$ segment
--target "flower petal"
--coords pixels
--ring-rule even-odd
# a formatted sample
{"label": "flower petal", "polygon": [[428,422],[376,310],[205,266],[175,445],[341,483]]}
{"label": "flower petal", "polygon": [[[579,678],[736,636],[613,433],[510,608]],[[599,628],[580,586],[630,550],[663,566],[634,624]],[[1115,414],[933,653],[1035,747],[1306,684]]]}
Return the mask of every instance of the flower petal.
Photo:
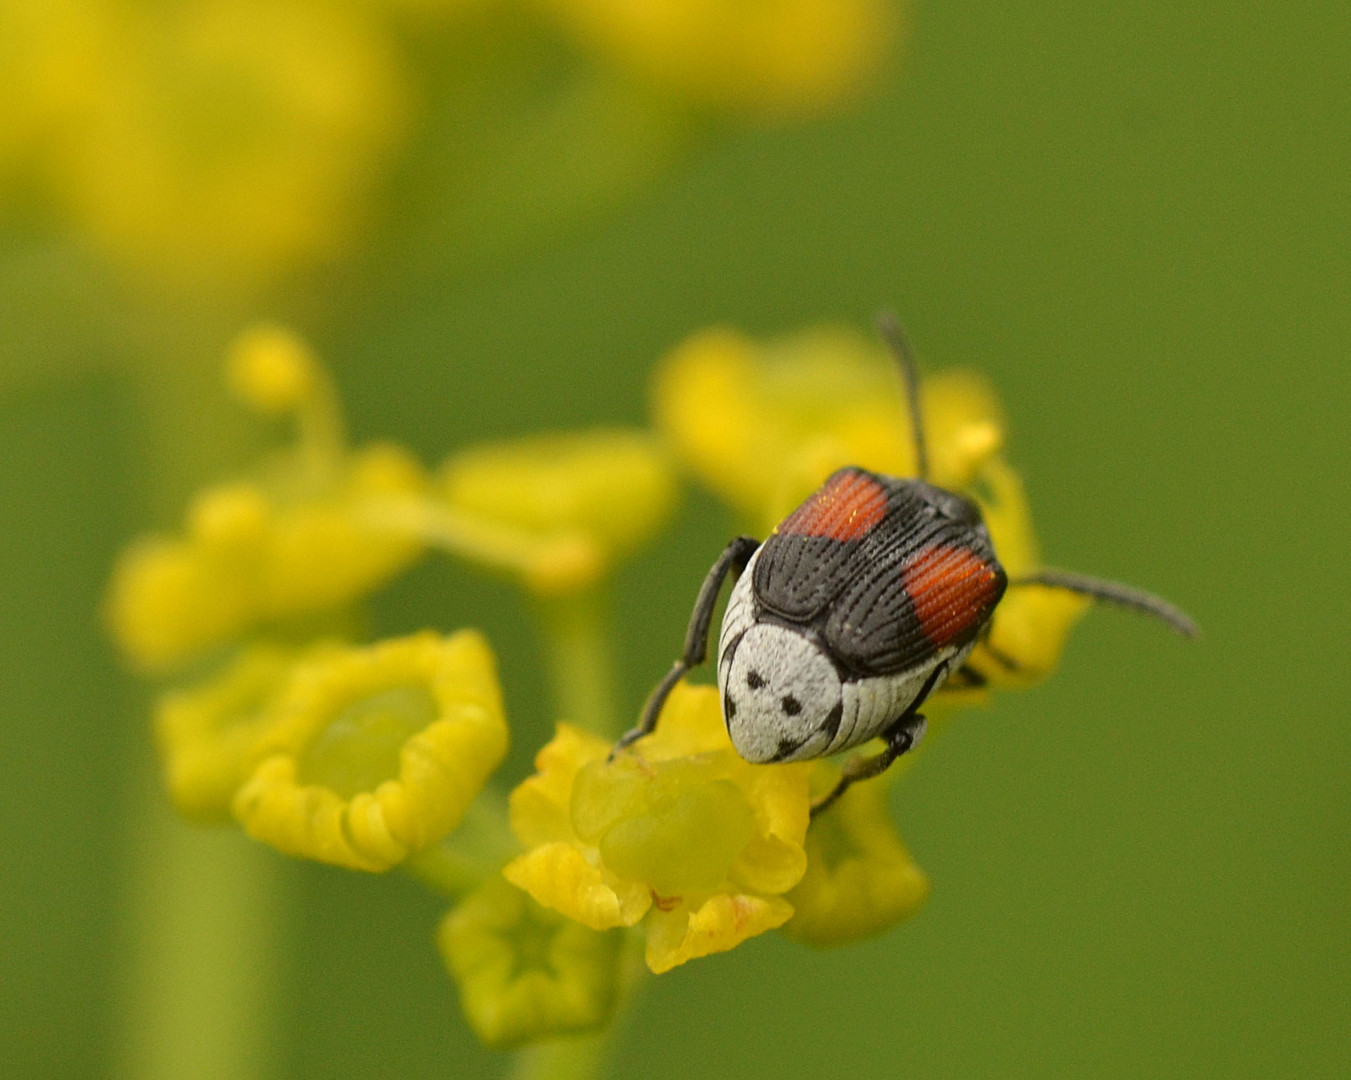
{"label": "flower petal", "polygon": [[504,868],[503,875],[508,881],[529,893],[536,901],[596,930],[635,925],[652,905],[651,891],[640,883],[622,882],[591,864],[575,846],[561,841],[539,846],[515,859]]}
{"label": "flower petal", "polygon": [[646,962],[654,973],[660,974],[691,959],[731,949],[752,937],[783,925],[793,914],[793,906],[780,897],[764,897],[745,894],[718,893],[710,897],[693,911],[683,904],[670,912],[655,910],[649,916],[647,923]]}

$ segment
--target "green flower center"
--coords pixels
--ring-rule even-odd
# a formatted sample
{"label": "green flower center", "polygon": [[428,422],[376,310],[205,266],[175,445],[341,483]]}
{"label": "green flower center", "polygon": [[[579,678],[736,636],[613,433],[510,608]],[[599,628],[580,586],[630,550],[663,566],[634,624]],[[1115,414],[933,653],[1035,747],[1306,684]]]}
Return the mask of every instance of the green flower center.
{"label": "green flower center", "polygon": [[556,975],[553,959],[553,947],[559,931],[559,920],[543,917],[532,909],[533,905],[524,905],[520,922],[511,929],[509,938],[514,960],[513,969],[509,978],[513,980],[530,971],[541,971],[551,975]]}
{"label": "green flower center", "polygon": [[431,692],[424,685],[404,685],[374,694],[350,704],[331,720],[299,760],[298,777],[302,783],[325,786],[346,800],[363,791],[372,791],[384,781],[398,778],[400,771],[400,751],[405,742],[438,718],[438,706]]}
{"label": "green flower center", "polygon": [[601,838],[600,851],[605,864],[622,878],[647,882],[663,897],[715,891],[727,877],[732,865],[754,835],[754,816],[740,790],[731,781],[721,780],[692,786],[658,809],[619,821]]}

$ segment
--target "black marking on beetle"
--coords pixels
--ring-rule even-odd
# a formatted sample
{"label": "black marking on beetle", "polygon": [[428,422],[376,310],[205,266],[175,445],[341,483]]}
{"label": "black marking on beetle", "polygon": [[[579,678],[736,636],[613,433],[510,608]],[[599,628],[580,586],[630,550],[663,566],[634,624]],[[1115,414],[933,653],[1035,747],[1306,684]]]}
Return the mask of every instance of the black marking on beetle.
{"label": "black marking on beetle", "polygon": [[755,690],[759,689],[765,685],[765,681],[758,671],[750,670],[747,674],[746,679],[747,685],[751,690]]}
{"label": "black marking on beetle", "polygon": [[794,753],[804,745],[807,740],[803,739],[795,741],[787,738],[781,738],[779,744],[777,752],[770,760],[772,762],[781,762]]}
{"label": "black marking on beetle", "polygon": [[725,721],[729,723],[735,717],[737,709],[735,701],[729,694],[726,698],[724,704],[724,713]]}
{"label": "black marking on beetle", "polygon": [[802,705],[792,694],[783,696],[781,703],[782,711],[789,716],[796,716],[800,714],[802,710]]}
{"label": "black marking on beetle", "polygon": [[833,708],[822,725],[822,729],[828,737],[828,746],[837,736],[842,722],[843,708],[843,702],[839,702]]}

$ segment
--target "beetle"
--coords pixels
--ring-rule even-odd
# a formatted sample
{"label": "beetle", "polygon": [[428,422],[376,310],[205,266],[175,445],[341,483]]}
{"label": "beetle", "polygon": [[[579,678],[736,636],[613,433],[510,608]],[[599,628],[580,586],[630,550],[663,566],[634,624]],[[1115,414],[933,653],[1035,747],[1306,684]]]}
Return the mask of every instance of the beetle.
{"label": "beetle", "polygon": [[709,571],[698,594],[680,658],[651,693],[638,724],[618,740],[611,756],[654,730],[668,694],[690,670],[704,662],[714,610],[727,575],[737,575],[722,621],[717,654],[717,680],[725,724],[737,754],[751,763],[792,762],[837,754],[880,736],[886,744],[879,754],[848,762],[836,787],[811,808],[815,816],[840,797],[852,783],[878,775],[919,743],[925,732],[924,702],[946,680],[977,686],[985,680],[964,663],[989,630],[994,612],[1006,590],[1034,585],[1064,590],[1142,611],[1190,638],[1198,632],[1190,617],[1163,599],[1122,584],[1063,571],[1043,570],[1011,580],[1000,564],[978,506],[968,498],[929,483],[927,451],[920,415],[918,374],[912,351],[895,318],[884,314],[877,324],[901,371],[914,440],[917,478],[896,478],[854,466],[838,469],[762,542],[745,535],[731,541]]}

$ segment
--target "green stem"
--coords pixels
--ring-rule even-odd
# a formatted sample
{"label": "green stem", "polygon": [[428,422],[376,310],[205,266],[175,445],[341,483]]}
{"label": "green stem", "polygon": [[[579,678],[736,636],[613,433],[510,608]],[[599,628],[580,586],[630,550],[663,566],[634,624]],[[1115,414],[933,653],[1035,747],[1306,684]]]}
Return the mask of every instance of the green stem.
{"label": "green stem", "polygon": [[451,899],[458,899],[479,886],[487,878],[498,873],[503,865],[519,852],[519,846],[508,824],[506,800],[496,788],[489,786],[474,800],[457,829],[446,839],[423,850],[406,861],[405,869],[431,888]]}
{"label": "green stem", "polygon": [[608,1031],[591,1035],[547,1041],[526,1048],[516,1053],[508,1074],[509,1080],[592,1080],[597,1077],[609,1049]]}
{"label": "green stem", "polygon": [[180,1080],[185,1077],[244,1080],[272,1073],[269,1057],[276,990],[272,958],[278,933],[279,860],[236,830],[207,831],[174,819],[160,791],[147,785],[138,819],[138,847],[132,854],[131,966],[124,988],[122,1074],[137,1080]]}
{"label": "green stem", "polygon": [[602,736],[613,737],[619,735],[616,714],[612,657],[606,624],[604,598],[598,588],[572,594],[539,599],[538,604],[543,626],[548,668],[558,717]]}
{"label": "green stem", "polygon": [[[249,1080],[272,1073],[272,1019],[276,1014],[276,948],[280,930],[281,864],[273,854],[234,830],[211,831],[186,825],[172,815],[148,752],[142,755],[127,791],[128,844],[118,1034],[119,1074],[132,1080],[180,1080],[185,1077]],[[228,405],[222,385],[220,347],[238,322],[230,312],[155,311],[138,325],[155,327],[154,338],[137,342],[141,364],[134,370],[143,410],[145,510],[161,523],[173,522],[201,477],[229,469],[252,440],[240,411]],[[148,727],[144,698],[136,695],[135,723]]]}

